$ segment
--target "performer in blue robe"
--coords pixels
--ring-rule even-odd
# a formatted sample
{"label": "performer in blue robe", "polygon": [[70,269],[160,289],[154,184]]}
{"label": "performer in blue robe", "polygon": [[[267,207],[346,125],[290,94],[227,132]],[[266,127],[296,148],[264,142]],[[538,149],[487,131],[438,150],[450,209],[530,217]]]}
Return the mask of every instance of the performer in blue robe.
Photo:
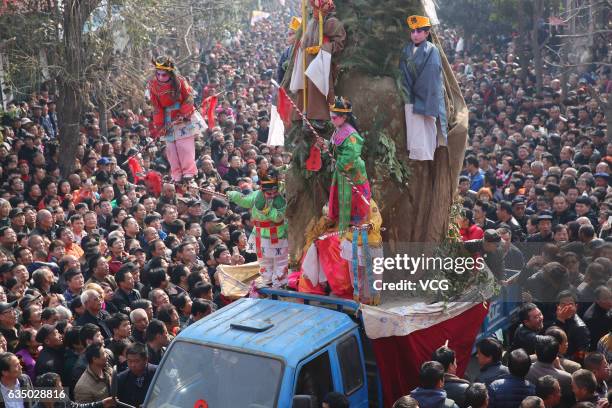
{"label": "performer in blue robe", "polygon": [[296,42],[296,36],[297,32],[301,25],[301,19],[294,16],[291,21],[289,25],[289,30],[287,38],[287,42],[289,45],[283,52],[280,57],[277,69],[276,80],[280,85],[282,82],[290,60],[293,54],[293,50]]}
{"label": "performer in blue robe", "polygon": [[415,160],[433,160],[437,145],[447,145],[447,123],[444,93],[442,67],[440,53],[436,46],[427,40],[431,26],[429,18],[421,16],[409,16],[407,21],[411,31],[411,42],[403,50],[400,61],[401,79],[401,89],[405,104],[407,139],[407,147],[410,152],[409,158]]}

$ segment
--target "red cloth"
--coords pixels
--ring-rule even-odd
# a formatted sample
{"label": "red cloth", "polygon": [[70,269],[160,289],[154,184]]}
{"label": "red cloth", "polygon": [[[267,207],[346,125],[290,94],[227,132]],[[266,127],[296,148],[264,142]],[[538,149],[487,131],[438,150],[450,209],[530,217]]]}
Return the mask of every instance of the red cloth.
{"label": "red cloth", "polygon": [[162,178],[161,174],[155,171],[149,171],[146,175],[144,179],[147,187],[148,192],[153,194],[155,197],[159,197],[161,193],[162,185]]}
{"label": "red cloth", "polygon": [[313,144],[310,149],[309,156],[305,162],[307,171],[319,171],[322,166],[321,151],[317,146]]}
{"label": "red cloth", "polygon": [[136,157],[133,156],[128,159],[128,165],[131,171],[133,176],[134,182],[136,184],[141,180],[143,180],[142,174],[143,170],[141,166]]}
{"label": "red cloth", "polygon": [[[350,221],[354,223],[360,223],[366,221],[370,212],[369,201],[371,198],[371,192],[369,184],[367,180],[364,184],[356,185],[356,189],[351,188],[351,200]],[[331,186],[328,204],[328,217],[336,222],[340,216],[340,207],[343,203],[339,203],[339,194],[338,185],[337,183]],[[363,197],[368,201],[367,205],[362,197]],[[341,174],[337,177],[343,177]]]}
{"label": "red cloth", "polygon": [[484,236],[484,232],[480,226],[474,224],[467,228],[461,228],[460,230],[460,234],[461,236],[463,241],[467,241],[471,240],[482,239]]}
{"label": "red cloth", "polygon": [[[322,267],[333,296],[348,299],[353,299],[353,289],[350,275],[348,262],[340,256],[340,240],[338,236],[333,236],[326,239],[316,241],[315,244],[320,263]],[[300,270],[300,277],[298,283],[298,291],[304,293],[325,294],[325,285],[321,284],[314,286],[303,274],[303,270]]]}
{"label": "red cloth", "polygon": [[407,394],[419,385],[418,375],[420,367],[425,361],[430,361],[433,351],[449,341],[448,346],[455,351],[458,365],[457,376],[463,376],[468,364],[475,339],[488,312],[484,304],[477,304],[461,314],[453,318],[425,329],[414,332],[406,336],[375,339],[372,342],[381,381],[384,401],[384,407],[391,407],[396,400]]}
{"label": "red cloth", "polygon": [[193,92],[191,87],[183,77],[178,76],[180,88],[180,94],[177,101],[172,97],[173,91],[171,82],[162,83],[154,79],[150,80],[148,85],[149,89],[151,102],[154,109],[153,116],[153,123],[156,128],[162,128],[164,125],[165,114],[164,109],[179,103],[179,108],[172,111],[170,115],[173,122],[180,117],[190,117],[195,109],[193,103]]}
{"label": "red cloth", "polygon": [[202,115],[206,117],[209,128],[213,128],[215,125],[215,111],[218,100],[218,96],[209,96],[202,101],[201,111]]}
{"label": "red cloth", "polygon": [[291,123],[291,115],[293,106],[285,90],[281,87],[278,92],[277,103],[277,110],[280,116],[286,127],[289,127]]}

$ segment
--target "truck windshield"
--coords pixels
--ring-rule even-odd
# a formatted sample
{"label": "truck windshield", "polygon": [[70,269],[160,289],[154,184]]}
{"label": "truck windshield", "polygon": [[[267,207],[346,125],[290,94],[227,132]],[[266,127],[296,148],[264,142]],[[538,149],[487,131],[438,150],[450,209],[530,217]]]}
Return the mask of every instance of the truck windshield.
{"label": "truck windshield", "polygon": [[178,341],[168,350],[169,355],[157,370],[161,370],[152,386],[146,407],[165,408],[175,407],[180,408],[202,407],[219,408],[274,408],[282,373],[282,363],[278,360],[268,357],[243,353],[202,345]]}

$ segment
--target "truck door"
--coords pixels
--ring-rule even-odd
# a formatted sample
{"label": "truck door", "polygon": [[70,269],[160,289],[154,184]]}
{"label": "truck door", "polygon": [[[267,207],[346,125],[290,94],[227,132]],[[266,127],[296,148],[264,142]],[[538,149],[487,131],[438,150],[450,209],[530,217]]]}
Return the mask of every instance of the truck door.
{"label": "truck door", "polygon": [[350,402],[350,406],[356,408],[368,408],[368,391],[365,376],[365,364],[363,363],[361,341],[356,331],[336,342],[336,349],[342,381],[342,392],[346,395]]}
{"label": "truck door", "polygon": [[334,391],[334,383],[332,373],[329,351],[326,349],[321,352],[300,363],[297,371],[298,373],[294,395],[310,395],[316,397],[317,402],[317,406],[321,406],[321,402],[328,392]]}

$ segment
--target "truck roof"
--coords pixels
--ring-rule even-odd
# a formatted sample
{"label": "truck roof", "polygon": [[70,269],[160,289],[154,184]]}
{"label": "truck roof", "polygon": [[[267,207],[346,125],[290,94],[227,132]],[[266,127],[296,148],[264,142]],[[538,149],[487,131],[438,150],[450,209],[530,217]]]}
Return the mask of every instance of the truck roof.
{"label": "truck roof", "polygon": [[[178,335],[177,339],[206,343],[210,343],[247,350],[258,353],[264,353],[281,357],[291,366],[296,366],[301,360],[327,344],[340,335],[358,326],[344,313],[324,308],[296,303],[265,299],[251,299],[243,298],[191,325]],[[259,332],[249,331],[254,321],[264,323],[271,327]],[[231,326],[243,323],[247,328],[238,328]]]}

